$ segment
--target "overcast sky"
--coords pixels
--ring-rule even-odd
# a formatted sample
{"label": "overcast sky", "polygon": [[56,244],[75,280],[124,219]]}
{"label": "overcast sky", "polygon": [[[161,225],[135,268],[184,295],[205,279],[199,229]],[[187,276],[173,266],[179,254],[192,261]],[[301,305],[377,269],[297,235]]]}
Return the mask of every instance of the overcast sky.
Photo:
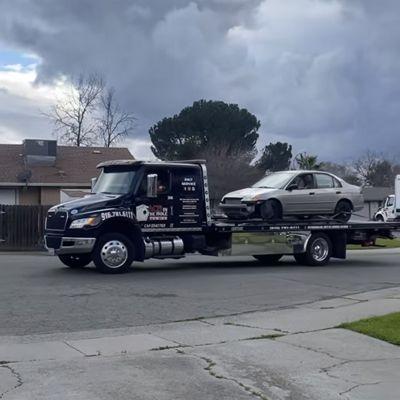
{"label": "overcast sky", "polygon": [[178,112],[184,107],[201,98],[231,102],[246,108],[261,120],[259,148],[271,141],[287,141],[294,145],[295,151],[308,151],[328,160],[349,160],[369,148],[400,156],[400,0],[105,0],[0,0],[0,142],[19,142],[25,137],[51,138],[51,127],[40,111],[46,111],[55,100],[60,90],[59,78],[94,71],[104,74],[109,84],[114,86],[121,103],[138,118],[138,126],[129,146],[136,157],[150,157],[148,128],[160,119]]}

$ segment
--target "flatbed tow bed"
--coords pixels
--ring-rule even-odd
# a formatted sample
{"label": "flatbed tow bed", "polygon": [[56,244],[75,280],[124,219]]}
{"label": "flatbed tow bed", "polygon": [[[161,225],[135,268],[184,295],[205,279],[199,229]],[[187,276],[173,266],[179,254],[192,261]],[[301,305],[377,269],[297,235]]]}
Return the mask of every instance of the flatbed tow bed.
{"label": "flatbed tow bed", "polygon": [[331,257],[346,259],[346,245],[351,244],[359,244],[367,247],[373,245],[377,238],[394,238],[393,232],[400,231],[400,222],[358,221],[351,221],[344,223],[327,219],[316,219],[304,221],[300,220],[289,220],[270,223],[260,220],[249,220],[245,221],[231,220],[221,217],[216,217],[211,229],[218,233],[231,234],[232,240],[230,248],[221,254],[230,255],[252,255],[260,261],[267,263],[275,263],[284,255],[293,255],[298,263],[310,265],[324,265],[328,263]]}
{"label": "flatbed tow bed", "polygon": [[[393,238],[393,231],[400,231],[400,222],[353,221],[343,222],[330,218],[297,219],[266,222],[260,219],[244,220],[231,220],[218,215],[211,216],[207,171],[203,161],[166,162],[147,162],[132,160],[122,160],[101,163],[102,172],[93,194],[81,199],[55,206],[48,211],[45,238],[46,247],[55,253],[64,264],[74,268],[83,267],[93,261],[99,270],[106,273],[117,273],[129,271],[132,263],[151,259],[181,258],[190,253],[199,253],[205,255],[251,255],[265,264],[277,262],[283,255],[292,255],[298,263],[317,266],[327,264],[331,257],[345,259],[347,244],[372,245],[377,238]],[[158,181],[164,181],[163,192],[158,191]],[[122,181],[127,183],[120,187]]]}

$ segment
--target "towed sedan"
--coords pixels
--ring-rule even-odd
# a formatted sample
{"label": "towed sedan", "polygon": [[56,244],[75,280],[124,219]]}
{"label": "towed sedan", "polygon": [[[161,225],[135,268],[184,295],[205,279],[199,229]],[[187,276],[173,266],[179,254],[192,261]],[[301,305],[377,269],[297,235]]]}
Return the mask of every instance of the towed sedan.
{"label": "towed sedan", "polygon": [[330,216],[341,221],[348,221],[353,211],[360,211],[363,207],[363,198],[360,187],[349,184],[342,179],[330,173],[319,171],[288,171],[276,172],[266,176],[249,188],[239,190],[226,194],[221,201],[220,206],[225,214],[230,218],[237,219],[260,217],[265,220],[279,220],[286,216],[310,217],[315,216]]}

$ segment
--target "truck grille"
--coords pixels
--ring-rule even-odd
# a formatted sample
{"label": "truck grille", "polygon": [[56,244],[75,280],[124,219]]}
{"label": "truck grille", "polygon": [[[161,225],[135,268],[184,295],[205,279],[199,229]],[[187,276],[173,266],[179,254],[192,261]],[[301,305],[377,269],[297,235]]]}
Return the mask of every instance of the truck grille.
{"label": "truck grille", "polygon": [[47,215],[46,222],[46,229],[63,231],[65,228],[67,221],[67,216],[68,216],[67,212],[63,211],[59,211],[55,212],[54,211],[50,211]]}

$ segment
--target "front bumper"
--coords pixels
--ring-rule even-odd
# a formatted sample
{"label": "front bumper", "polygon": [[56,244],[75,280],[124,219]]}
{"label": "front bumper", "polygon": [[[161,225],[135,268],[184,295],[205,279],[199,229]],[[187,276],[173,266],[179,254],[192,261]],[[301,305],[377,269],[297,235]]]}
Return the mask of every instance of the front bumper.
{"label": "front bumper", "polygon": [[242,203],[236,204],[224,203],[220,203],[219,207],[220,207],[223,212],[229,217],[239,218],[246,218],[254,214],[255,210],[255,206],[254,204],[250,204]]}
{"label": "front bumper", "polygon": [[57,255],[70,254],[76,254],[91,253],[93,249],[95,244],[96,238],[82,237],[65,237],[45,235],[45,246],[47,250],[52,251]]}

